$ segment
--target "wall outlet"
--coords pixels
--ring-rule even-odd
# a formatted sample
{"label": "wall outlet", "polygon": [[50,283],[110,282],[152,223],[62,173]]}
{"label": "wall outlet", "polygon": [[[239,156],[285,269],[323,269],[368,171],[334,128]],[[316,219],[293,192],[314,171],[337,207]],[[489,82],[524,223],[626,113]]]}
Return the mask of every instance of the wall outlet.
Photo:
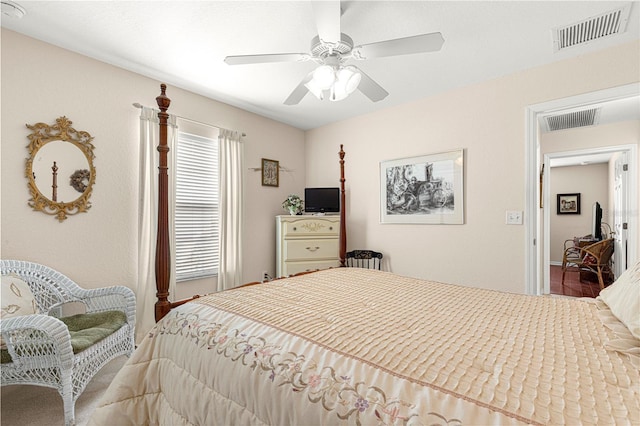
{"label": "wall outlet", "polygon": [[271,279],[267,271],[263,271],[262,274],[262,282],[270,281]]}
{"label": "wall outlet", "polygon": [[523,212],[521,211],[506,211],[506,224],[511,225],[522,225],[523,223]]}

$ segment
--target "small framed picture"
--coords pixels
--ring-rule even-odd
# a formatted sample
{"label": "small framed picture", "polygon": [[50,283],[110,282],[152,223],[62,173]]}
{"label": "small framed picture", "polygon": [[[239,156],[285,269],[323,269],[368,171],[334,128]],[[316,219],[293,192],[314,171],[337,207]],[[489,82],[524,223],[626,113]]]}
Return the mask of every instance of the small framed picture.
{"label": "small framed picture", "polygon": [[581,214],[580,193],[569,193],[567,194],[557,194],[557,214]]}
{"label": "small framed picture", "polygon": [[261,170],[262,172],[262,185],[266,186],[279,187],[279,161],[262,158]]}

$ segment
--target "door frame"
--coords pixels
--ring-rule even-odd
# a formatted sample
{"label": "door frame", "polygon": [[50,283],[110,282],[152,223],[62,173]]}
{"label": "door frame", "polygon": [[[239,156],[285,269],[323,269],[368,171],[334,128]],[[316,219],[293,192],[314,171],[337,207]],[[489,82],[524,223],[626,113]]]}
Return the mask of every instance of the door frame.
{"label": "door frame", "polygon": [[[541,196],[540,177],[542,162],[540,155],[538,119],[539,115],[616,100],[632,97],[640,95],[640,82],[625,85],[531,105],[525,107],[525,218],[525,290],[526,294],[541,295],[544,291],[544,283],[542,278],[544,262],[544,252],[539,243],[542,231],[541,224],[544,209],[539,209],[539,201]],[[631,215],[629,225],[635,233],[634,243],[630,245],[628,253],[631,261],[637,260],[637,215]],[[637,211],[637,191],[630,191],[630,211]],[[635,180],[631,185],[637,186],[637,173],[634,167],[630,180],[635,176]]]}

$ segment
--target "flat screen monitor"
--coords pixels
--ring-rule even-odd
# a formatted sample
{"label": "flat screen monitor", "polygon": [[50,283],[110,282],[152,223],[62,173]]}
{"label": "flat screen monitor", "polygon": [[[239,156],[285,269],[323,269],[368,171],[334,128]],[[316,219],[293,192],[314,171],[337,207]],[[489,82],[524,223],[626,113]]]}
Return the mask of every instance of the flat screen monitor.
{"label": "flat screen monitor", "polygon": [[334,213],[340,211],[340,195],[339,188],[336,187],[332,188],[305,188],[305,198],[304,200],[305,212],[312,213]]}
{"label": "flat screen monitor", "polygon": [[599,202],[595,202],[593,205],[592,220],[592,234],[597,241],[602,240],[602,209]]}

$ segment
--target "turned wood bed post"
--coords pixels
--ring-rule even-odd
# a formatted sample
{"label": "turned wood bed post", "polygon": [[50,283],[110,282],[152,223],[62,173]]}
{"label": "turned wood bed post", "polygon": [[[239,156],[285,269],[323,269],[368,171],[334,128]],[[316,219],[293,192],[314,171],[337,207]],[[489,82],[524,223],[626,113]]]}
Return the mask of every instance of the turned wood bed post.
{"label": "turned wood bed post", "polygon": [[169,114],[166,112],[170,104],[170,100],[166,95],[166,85],[161,83],[161,94],[156,98],[157,104],[160,110],[158,114],[159,122],[159,144],[157,148],[159,152],[158,183],[158,214],[155,269],[156,278],[157,300],[155,307],[155,318],[156,322],[163,318],[171,309],[171,305],[168,299],[169,293],[170,265],[169,229],[168,216],[168,162],[167,158],[169,149],[167,141],[168,118]]}
{"label": "turned wood bed post", "polygon": [[339,245],[339,252],[340,266],[344,267],[346,258],[346,213],[345,190],[344,161],[345,153],[343,149],[343,145],[341,143],[340,148],[339,156],[340,160],[340,174],[341,196],[340,222]]}
{"label": "turned wood bed post", "polygon": [[[169,286],[171,270],[171,257],[169,239],[168,206],[168,154],[169,150],[168,143],[168,122],[169,114],[166,112],[170,105],[171,100],[166,96],[166,85],[161,83],[161,94],[155,99],[160,110],[158,114],[159,122],[159,143],[157,149],[159,153],[158,182],[158,199],[157,234],[155,260],[156,288],[155,321],[159,321],[173,308],[200,297],[196,295],[191,298],[171,303],[169,299]],[[345,266],[346,254],[346,211],[344,165],[345,152],[341,143],[339,152],[340,164],[341,204],[340,215],[339,248],[339,258],[341,266]]]}

